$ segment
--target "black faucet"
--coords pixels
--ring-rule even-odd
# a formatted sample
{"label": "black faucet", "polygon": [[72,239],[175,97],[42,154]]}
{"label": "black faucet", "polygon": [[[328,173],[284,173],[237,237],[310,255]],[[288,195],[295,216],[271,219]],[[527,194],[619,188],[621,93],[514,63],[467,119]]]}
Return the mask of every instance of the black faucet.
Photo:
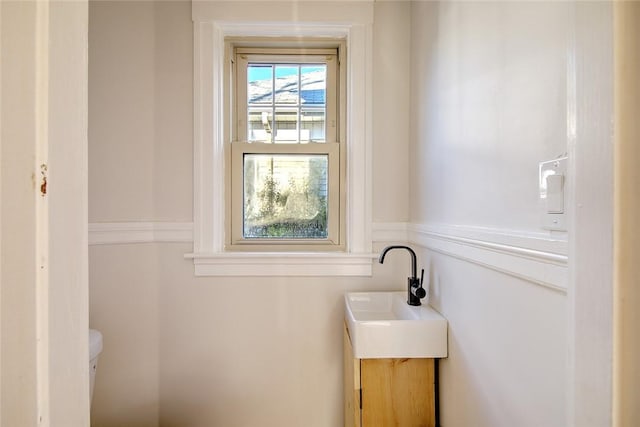
{"label": "black faucet", "polygon": [[393,249],[406,249],[411,254],[412,260],[412,276],[408,278],[408,297],[407,304],[414,306],[420,306],[421,302],[420,300],[426,296],[426,292],[422,285],[424,276],[424,269],[422,269],[421,278],[417,279],[417,258],[415,253],[409,246],[395,245],[384,248],[379,258],[379,263],[383,263],[387,252]]}

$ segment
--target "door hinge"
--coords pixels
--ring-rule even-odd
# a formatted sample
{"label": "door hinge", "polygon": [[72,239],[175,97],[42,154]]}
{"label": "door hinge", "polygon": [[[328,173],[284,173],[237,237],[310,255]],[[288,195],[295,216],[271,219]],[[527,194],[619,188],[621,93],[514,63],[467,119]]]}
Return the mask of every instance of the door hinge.
{"label": "door hinge", "polygon": [[363,395],[362,392],[362,388],[360,388],[359,391],[359,401],[360,409],[362,410],[363,405],[362,400]]}

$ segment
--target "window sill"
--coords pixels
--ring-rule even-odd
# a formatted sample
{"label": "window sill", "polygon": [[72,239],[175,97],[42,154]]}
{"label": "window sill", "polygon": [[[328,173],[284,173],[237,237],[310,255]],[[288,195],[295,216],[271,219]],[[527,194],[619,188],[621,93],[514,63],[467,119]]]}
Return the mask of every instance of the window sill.
{"label": "window sill", "polygon": [[334,276],[371,276],[373,259],[377,258],[378,254],[366,253],[284,253],[226,252],[213,254],[195,253],[185,254],[185,258],[194,260],[195,276],[317,276],[321,277]]}

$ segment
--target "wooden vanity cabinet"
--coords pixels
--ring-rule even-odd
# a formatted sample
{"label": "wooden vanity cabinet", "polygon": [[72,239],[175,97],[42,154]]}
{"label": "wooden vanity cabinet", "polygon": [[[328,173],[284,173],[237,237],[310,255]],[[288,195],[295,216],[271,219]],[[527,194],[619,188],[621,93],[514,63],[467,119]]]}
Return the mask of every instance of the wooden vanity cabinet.
{"label": "wooden vanity cabinet", "polygon": [[354,357],[348,329],[345,323],[343,335],[344,345],[344,399],[345,427],[435,427],[435,398],[434,359],[417,358],[413,359],[399,358],[369,359],[358,359]]}

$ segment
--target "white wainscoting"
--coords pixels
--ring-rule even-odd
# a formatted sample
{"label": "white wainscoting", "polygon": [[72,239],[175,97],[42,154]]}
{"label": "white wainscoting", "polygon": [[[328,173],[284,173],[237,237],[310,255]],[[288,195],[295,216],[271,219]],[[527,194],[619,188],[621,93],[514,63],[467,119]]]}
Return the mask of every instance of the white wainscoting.
{"label": "white wainscoting", "polygon": [[[472,263],[565,293],[567,288],[568,266],[568,245],[566,233],[544,232],[535,233],[512,230],[438,224],[374,223],[372,227],[373,242],[382,243],[400,243],[407,242],[421,246],[426,249]],[[89,224],[89,245],[151,243],[193,243],[193,224],[189,222],[112,222]]]}

